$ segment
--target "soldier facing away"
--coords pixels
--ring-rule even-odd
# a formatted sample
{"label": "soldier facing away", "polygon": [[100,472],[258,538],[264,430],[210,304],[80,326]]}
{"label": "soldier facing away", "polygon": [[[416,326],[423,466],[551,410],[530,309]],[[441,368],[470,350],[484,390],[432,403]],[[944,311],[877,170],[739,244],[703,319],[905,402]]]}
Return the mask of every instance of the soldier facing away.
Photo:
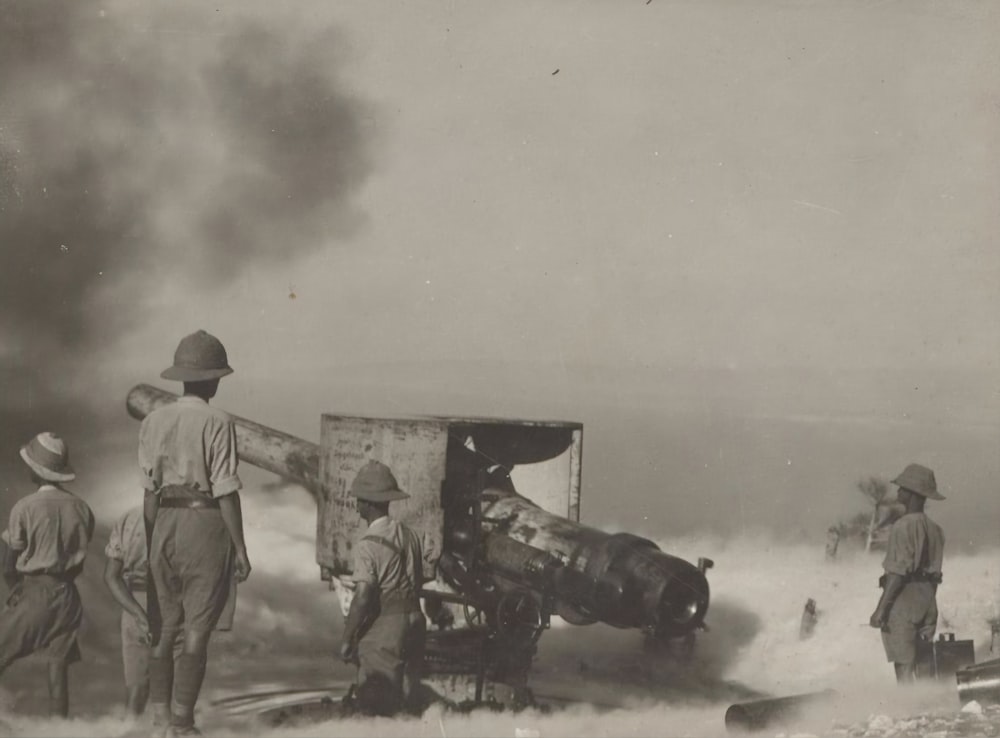
{"label": "soldier facing away", "polygon": [[938,617],[936,598],[937,586],[941,583],[944,540],[943,530],[924,513],[925,499],[941,500],[946,499],[938,492],[933,471],[919,464],[910,464],[892,483],[899,487],[897,498],[907,511],[893,524],[889,537],[887,551],[883,564],[885,574],[879,581],[884,591],[870,619],[870,626],[881,629],[883,643],[888,661],[893,662],[898,683],[913,682],[915,675],[918,641],[932,641]]}
{"label": "soldier facing away", "polygon": [[378,715],[393,715],[403,708],[416,709],[427,625],[419,602],[419,592],[424,580],[422,544],[419,535],[402,523],[389,517],[388,510],[390,501],[409,498],[399,487],[388,466],[376,461],[369,461],[351,484],[350,494],[358,499],[358,511],[369,527],[355,547],[353,574],[355,593],[345,624],[340,654],[346,662],[358,664],[357,704],[363,713]]}
{"label": "soldier facing away", "polygon": [[85,502],[61,485],[75,479],[65,442],[55,434],[42,432],[20,450],[21,457],[30,470],[30,479],[38,486],[37,491],[19,500],[12,509],[8,526],[1,536],[7,547],[4,562],[4,578],[11,591],[4,610],[0,614],[0,674],[15,660],[35,653],[48,656],[48,680],[51,715],[68,716],[68,665],[81,659],[76,635],[84,612],[74,580],[82,570],[95,524],[93,512]]}
{"label": "soldier facing away", "polygon": [[[126,709],[133,717],[144,713],[149,694],[149,664],[151,656],[151,631],[149,619],[149,580],[147,550],[143,505],[127,510],[113,525],[105,550],[106,560],[104,581],[113,597],[122,609],[121,620],[121,633],[124,679],[126,687]],[[228,630],[232,626],[235,598],[230,598],[215,630]],[[175,662],[182,652],[183,638],[176,637],[173,646]]]}
{"label": "soldier facing away", "polygon": [[[235,427],[229,415],[208,405],[218,388],[220,378],[232,373],[223,343],[203,330],[182,338],[175,353],[173,365],[161,373],[162,378],[184,382],[184,394],[176,402],[153,411],[143,420],[139,435],[138,457],[145,491],[144,514],[156,611],[150,667],[150,696],[154,725],[166,727],[175,735],[198,735],[193,715],[206,670],[208,641],[234,592],[234,581],[245,581],[251,570],[244,540]],[[175,666],[171,646],[179,632],[183,632],[183,648]]]}

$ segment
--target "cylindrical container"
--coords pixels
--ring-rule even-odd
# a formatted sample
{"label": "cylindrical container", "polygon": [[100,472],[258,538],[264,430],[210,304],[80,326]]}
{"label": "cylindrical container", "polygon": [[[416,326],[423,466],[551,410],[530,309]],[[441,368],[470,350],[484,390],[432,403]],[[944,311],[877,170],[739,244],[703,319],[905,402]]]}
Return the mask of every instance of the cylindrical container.
{"label": "cylindrical container", "polygon": [[966,667],[955,672],[959,698],[962,705],[974,700],[982,704],[1000,704],[1000,659],[994,659]]}
{"label": "cylindrical container", "polygon": [[762,730],[779,723],[795,719],[806,706],[833,699],[838,694],[833,689],[777,698],[772,698],[731,705],[725,715],[726,730],[752,732]]}

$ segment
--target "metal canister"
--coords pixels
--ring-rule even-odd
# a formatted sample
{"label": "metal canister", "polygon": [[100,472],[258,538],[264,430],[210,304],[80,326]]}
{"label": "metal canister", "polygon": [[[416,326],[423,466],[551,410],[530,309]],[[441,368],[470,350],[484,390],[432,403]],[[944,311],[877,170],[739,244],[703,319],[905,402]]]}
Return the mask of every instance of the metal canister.
{"label": "metal canister", "polygon": [[955,672],[959,698],[962,705],[974,700],[982,704],[1000,704],[1000,659],[993,659],[966,667]]}
{"label": "metal canister", "polygon": [[803,709],[809,705],[834,699],[839,695],[835,690],[828,690],[734,704],[729,707],[725,715],[726,730],[752,732],[762,730],[777,724],[794,720],[801,716]]}

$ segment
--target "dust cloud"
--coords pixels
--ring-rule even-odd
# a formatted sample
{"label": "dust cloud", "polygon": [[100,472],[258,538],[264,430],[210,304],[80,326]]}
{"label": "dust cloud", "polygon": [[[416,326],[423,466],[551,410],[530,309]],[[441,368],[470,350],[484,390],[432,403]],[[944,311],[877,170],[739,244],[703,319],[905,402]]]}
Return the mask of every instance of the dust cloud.
{"label": "dust cloud", "polygon": [[[235,631],[213,639],[213,655],[198,718],[208,735],[315,736],[517,736],[724,735],[724,712],[733,702],[833,689],[840,697],[811,707],[793,725],[783,725],[766,734],[795,730],[822,735],[881,713],[898,719],[912,714],[953,713],[959,708],[953,683],[940,682],[900,691],[883,654],[879,637],[866,623],[878,597],[879,555],[847,550],[834,562],[826,562],[822,545],[776,543],[764,536],[720,537],[696,536],[659,540],[664,550],[690,560],[706,555],[716,561],[709,573],[713,599],[692,660],[685,664],[669,654],[647,653],[640,633],[599,625],[576,627],[557,620],[542,638],[531,682],[537,693],[561,706],[550,712],[453,714],[433,707],[418,719],[350,721],[274,729],[219,713],[209,706],[213,699],[267,689],[318,688],[348,681],[352,674],[333,657],[343,622],[335,598],[320,581],[311,553],[312,502],[301,488],[281,487],[264,494],[253,490],[245,496],[248,537],[255,575],[241,590]],[[114,644],[104,644],[102,653],[85,648],[88,660],[72,673],[76,719],[62,724],[30,716],[43,713],[43,703],[29,695],[35,672],[20,666],[22,678],[5,674],[6,697],[22,717],[8,719],[17,735],[96,736],[125,734],[129,728],[120,718],[120,669]],[[940,631],[975,640],[978,659],[990,658],[988,619],[995,616],[1000,569],[996,550],[946,556],[944,582],[939,591]],[[92,627],[113,631],[112,608],[99,615],[94,601],[107,596],[93,589],[83,593]],[[799,640],[799,625],[806,598],[816,599],[819,618],[811,639]]]}

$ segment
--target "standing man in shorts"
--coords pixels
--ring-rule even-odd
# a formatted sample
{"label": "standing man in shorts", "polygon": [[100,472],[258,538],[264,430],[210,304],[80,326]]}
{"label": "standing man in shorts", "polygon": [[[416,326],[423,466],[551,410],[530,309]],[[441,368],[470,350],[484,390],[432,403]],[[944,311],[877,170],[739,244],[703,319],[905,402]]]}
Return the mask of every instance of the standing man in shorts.
{"label": "standing man in shorts", "polygon": [[896,498],[906,509],[905,514],[894,523],[891,529],[883,566],[885,574],[880,580],[883,593],[870,619],[870,626],[881,629],[884,648],[888,661],[893,662],[898,684],[912,682],[915,677],[918,641],[931,642],[935,631],[938,615],[935,591],[942,580],[944,537],[942,529],[924,513],[926,499],[941,500],[946,499],[938,492],[933,470],[918,464],[910,464],[892,483],[900,487]]}
{"label": "standing man in shorts", "polygon": [[142,505],[129,510],[117,520],[112,528],[105,550],[106,560],[104,581],[113,597],[122,609],[121,624],[122,653],[126,691],[126,709],[133,717],[143,714],[149,695],[149,663],[152,639],[147,611],[147,586],[148,574],[147,549]]}
{"label": "standing man in shorts", "polygon": [[[245,581],[251,571],[243,534],[235,427],[229,415],[208,405],[215,395],[220,378],[232,373],[223,343],[203,330],[182,338],[175,353],[173,365],[161,373],[162,378],[184,382],[184,395],[175,402],[153,411],[144,419],[139,432],[138,459],[145,491],[144,514],[149,550],[149,564],[159,622],[153,624],[153,650],[150,662],[150,701],[155,725],[162,726],[168,721],[172,735],[198,735],[193,714],[205,675],[209,637],[223,613],[235,581]],[[171,645],[178,633],[183,633],[183,649],[175,667]]]}
{"label": "standing man in shorts", "polygon": [[0,614],[0,674],[16,660],[34,653],[44,654],[49,658],[48,679],[51,715],[63,717],[68,715],[68,665],[81,659],[76,636],[84,612],[74,580],[82,570],[95,524],[93,512],[85,502],[61,485],[75,478],[65,441],[54,433],[42,432],[20,449],[20,456],[30,470],[30,477],[38,490],[16,502],[11,512],[8,526],[1,536],[7,547],[4,559],[4,578],[11,591],[5,608]]}
{"label": "standing man in shorts", "polygon": [[[124,677],[126,688],[126,709],[133,717],[144,713],[149,694],[149,664],[151,656],[151,630],[149,620],[147,591],[151,588],[149,581],[147,551],[143,506],[139,505],[127,511],[114,523],[105,550],[106,560],[104,580],[113,597],[122,609],[121,622],[121,634]],[[215,630],[228,630],[232,627],[234,598],[230,597],[225,610],[216,626]],[[173,643],[175,662],[184,641],[178,637]]]}

